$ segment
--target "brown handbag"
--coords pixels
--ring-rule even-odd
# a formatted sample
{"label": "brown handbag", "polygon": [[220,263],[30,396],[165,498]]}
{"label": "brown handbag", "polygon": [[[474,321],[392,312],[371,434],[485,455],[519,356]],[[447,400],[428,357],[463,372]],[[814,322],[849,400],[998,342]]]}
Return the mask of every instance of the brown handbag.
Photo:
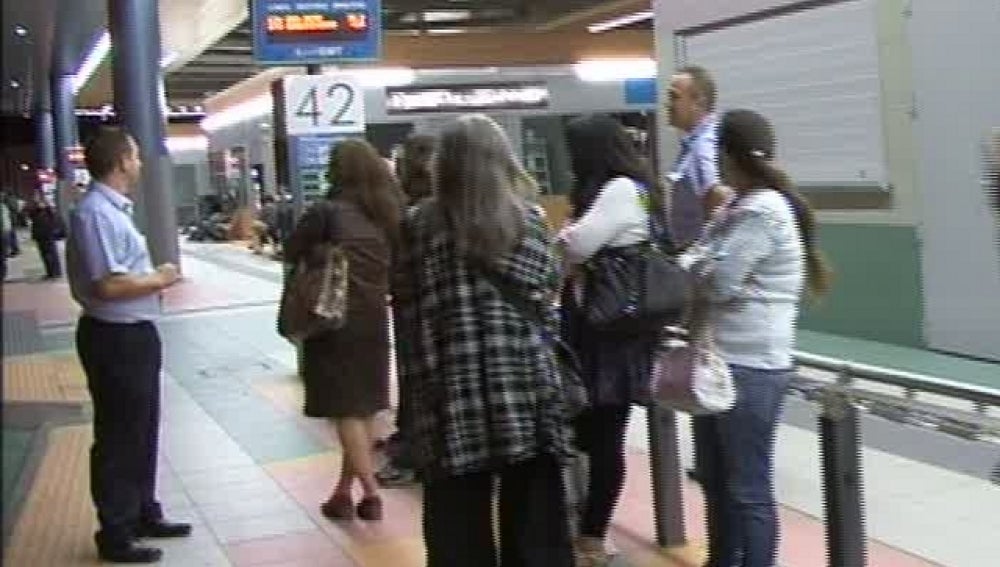
{"label": "brown handbag", "polygon": [[294,344],[300,344],[307,339],[321,333],[342,328],[346,322],[348,303],[349,267],[348,257],[340,245],[325,243],[318,246],[314,253],[322,257],[322,263],[312,264],[304,258],[294,266],[286,281],[282,294],[278,319],[278,333]]}

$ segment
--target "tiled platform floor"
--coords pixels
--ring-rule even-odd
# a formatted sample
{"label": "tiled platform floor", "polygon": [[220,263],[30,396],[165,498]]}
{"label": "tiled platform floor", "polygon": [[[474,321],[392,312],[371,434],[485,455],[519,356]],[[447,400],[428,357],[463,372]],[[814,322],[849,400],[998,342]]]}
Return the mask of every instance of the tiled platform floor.
{"label": "tiled platform floor", "polygon": [[[181,566],[218,565],[416,567],[424,565],[420,529],[420,490],[386,490],[387,520],[379,524],[332,523],[320,516],[317,508],[333,484],[341,456],[322,423],[300,417],[301,387],[294,373],[294,353],[273,331],[277,278],[251,275],[281,273],[255,256],[247,261],[262,263],[243,270],[228,269],[205,259],[185,258],[188,291],[178,295],[160,327],[165,343],[164,414],[160,494],[170,516],[194,522],[193,538],[166,543],[164,564]],[[25,567],[89,565],[97,560],[90,540],[95,521],[87,489],[90,428],[86,425],[57,428],[51,435],[48,451],[5,551],[5,564]],[[698,564],[697,544],[683,561],[668,559],[654,546],[648,459],[639,449],[629,453],[629,474],[612,532],[612,543],[621,553],[616,566],[657,567]],[[24,342],[37,348],[12,364],[26,361],[61,368],[72,361],[71,301],[61,286],[28,282],[5,285],[4,300],[34,311],[42,341]],[[822,525],[812,517],[783,508],[782,566],[813,567],[824,564]],[[704,540],[699,489],[689,483],[684,486],[685,520],[690,541]],[[931,564],[873,541],[870,550],[870,565],[906,567]]]}

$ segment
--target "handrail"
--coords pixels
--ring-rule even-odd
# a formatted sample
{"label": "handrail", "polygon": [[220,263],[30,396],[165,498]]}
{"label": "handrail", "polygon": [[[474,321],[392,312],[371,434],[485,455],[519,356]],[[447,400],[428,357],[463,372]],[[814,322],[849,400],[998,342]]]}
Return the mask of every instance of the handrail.
{"label": "handrail", "polygon": [[963,383],[921,374],[860,363],[805,352],[795,351],[795,358],[802,365],[836,373],[842,376],[893,385],[912,390],[916,390],[970,401],[974,403],[1000,407],[1000,390],[977,385]]}

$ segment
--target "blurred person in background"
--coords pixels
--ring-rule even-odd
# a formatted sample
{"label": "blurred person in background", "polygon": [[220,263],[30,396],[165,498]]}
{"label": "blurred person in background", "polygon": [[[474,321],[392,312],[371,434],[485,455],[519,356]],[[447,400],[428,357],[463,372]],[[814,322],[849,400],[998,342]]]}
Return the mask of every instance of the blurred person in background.
{"label": "blurred person in background", "polygon": [[[408,208],[412,208],[432,194],[432,181],[431,162],[435,146],[436,138],[428,135],[414,134],[408,137],[395,156],[396,176],[406,197]],[[396,418],[396,431],[387,439],[385,446],[386,462],[376,474],[377,479],[384,487],[395,487],[411,485],[416,482],[416,475],[413,469],[412,447],[409,437],[408,427],[410,423],[408,398],[404,392],[400,392]],[[413,314],[402,305],[396,305],[393,310],[396,339],[397,358],[408,356],[406,350],[416,335],[412,328]]]}

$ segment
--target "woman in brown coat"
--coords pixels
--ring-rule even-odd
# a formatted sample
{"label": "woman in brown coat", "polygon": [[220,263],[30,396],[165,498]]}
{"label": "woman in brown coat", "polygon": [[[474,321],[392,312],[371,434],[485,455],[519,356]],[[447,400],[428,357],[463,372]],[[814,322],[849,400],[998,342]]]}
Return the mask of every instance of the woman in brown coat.
{"label": "woman in brown coat", "polygon": [[[386,299],[388,293],[392,251],[399,227],[402,204],[401,194],[387,165],[367,141],[348,139],[338,143],[331,152],[329,178],[332,188],[326,200],[318,203],[303,216],[289,242],[286,260],[294,265],[318,245],[328,242],[338,243],[347,254],[349,276],[346,323],[344,327],[306,340],[303,346],[305,393],[305,416],[331,419],[343,452],[341,475],[330,497],[320,508],[326,517],[333,519],[352,519],[355,514],[364,520],[381,520],[382,510],[373,461],[373,418],[378,412],[389,408],[389,336]],[[352,492],[355,480],[360,481],[364,497],[355,509]]]}

